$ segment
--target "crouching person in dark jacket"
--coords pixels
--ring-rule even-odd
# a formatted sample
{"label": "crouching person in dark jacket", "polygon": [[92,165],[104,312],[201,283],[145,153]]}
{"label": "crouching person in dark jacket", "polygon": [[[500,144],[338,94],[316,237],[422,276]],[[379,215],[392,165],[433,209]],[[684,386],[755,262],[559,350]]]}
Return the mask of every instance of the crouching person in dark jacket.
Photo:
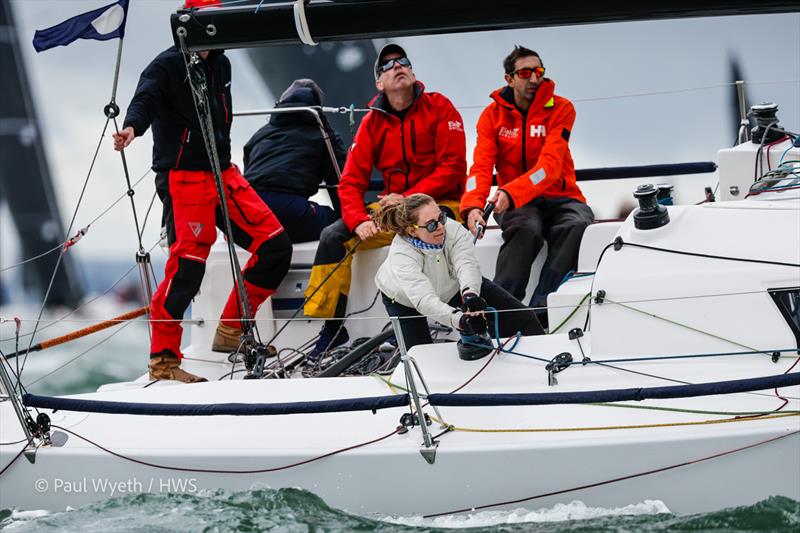
{"label": "crouching person in dark jacket", "polygon": [[[268,123],[255,133],[244,148],[245,176],[259,195],[271,209],[286,230],[293,243],[319,240],[320,231],[341,217],[338,195],[332,190],[330,195],[334,208],[323,206],[308,199],[318,192],[321,180],[330,185],[338,185],[338,176],[316,118],[308,110],[287,113],[273,114]],[[309,79],[298,79],[293,82],[281,96],[276,107],[286,108],[322,105],[323,93],[314,81]],[[340,169],[344,165],[346,154],[341,138],[330,126],[324,116],[320,116],[332,146]]]}

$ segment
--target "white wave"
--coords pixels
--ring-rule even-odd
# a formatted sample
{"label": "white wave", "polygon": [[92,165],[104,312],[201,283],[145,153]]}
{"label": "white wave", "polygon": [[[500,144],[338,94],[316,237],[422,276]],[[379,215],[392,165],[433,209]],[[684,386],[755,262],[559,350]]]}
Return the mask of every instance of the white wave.
{"label": "white wave", "polygon": [[671,512],[661,500],[649,500],[616,508],[590,507],[580,501],[576,500],[566,504],[557,504],[553,507],[534,510],[530,510],[522,508],[506,511],[483,511],[472,513],[449,515],[428,519],[417,516],[375,516],[371,517],[383,521],[402,525],[415,526],[454,528],[468,528],[493,526],[506,524],[560,522],[571,520],[583,520],[609,516],[638,515],[651,515]]}
{"label": "white wave", "polygon": [[26,510],[22,511],[16,510],[12,510],[12,514],[9,518],[10,522],[3,527],[4,531],[8,531],[21,526],[32,520],[51,514],[50,511],[44,510]]}

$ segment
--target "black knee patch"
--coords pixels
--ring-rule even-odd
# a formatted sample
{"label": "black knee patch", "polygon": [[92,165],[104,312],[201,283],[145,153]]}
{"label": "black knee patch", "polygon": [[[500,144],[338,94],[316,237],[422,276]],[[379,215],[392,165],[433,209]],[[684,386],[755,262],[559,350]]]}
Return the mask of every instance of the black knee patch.
{"label": "black knee patch", "polygon": [[165,299],[164,308],[173,319],[181,319],[186,310],[199,289],[205,272],[205,263],[184,258],[179,256],[177,270],[172,279],[169,291]]}
{"label": "black knee patch", "polygon": [[343,221],[340,219],[322,230],[314,261],[315,265],[337,264],[346,255],[347,251],[345,245],[346,242],[354,237],[354,233],[349,231]]}
{"label": "black knee patch", "polygon": [[267,289],[277,289],[290,267],[292,254],[292,243],[286,231],[266,241],[256,250],[257,262],[246,271],[244,275],[245,280],[259,287]]}

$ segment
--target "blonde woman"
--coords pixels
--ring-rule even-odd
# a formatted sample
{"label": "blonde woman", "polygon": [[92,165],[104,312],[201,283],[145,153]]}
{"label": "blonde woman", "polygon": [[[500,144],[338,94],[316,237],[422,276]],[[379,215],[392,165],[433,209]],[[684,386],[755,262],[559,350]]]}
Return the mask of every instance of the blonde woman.
{"label": "blonde woman", "polygon": [[426,316],[468,334],[480,334],[486,332],[487,324],[482,312],[488,305],[499,310],[520,310],[500,314],[499,335],[508,337],[519,331],[524,335],[542,335],[543,330],[534,313],[503,289],[481,275],[470,232],[457,222],[448,218],[432,197],[425,194],[413,194],[395,203],[384,206],[376,216],[376,221],[381,230],[395,233],[387,258],[376,273],[375,282],[383,297],[383,301],[390,316],[411,317],[400,320],[406,347],[432,342]]}

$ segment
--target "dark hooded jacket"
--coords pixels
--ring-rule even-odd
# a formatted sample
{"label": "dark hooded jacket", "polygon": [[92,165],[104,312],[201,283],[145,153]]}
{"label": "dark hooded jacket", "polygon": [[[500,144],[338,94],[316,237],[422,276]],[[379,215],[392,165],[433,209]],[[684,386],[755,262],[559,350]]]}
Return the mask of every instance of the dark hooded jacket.
{"label": "dark hooded jacket", "polygon": [[[158,172],[172,169],[189,170],[211,170],[210,161],[201,132],[196,109],[187,77],[187,72],[183,56],[176,47],[172,46],[157,56],[142,72],[136,91],[128,108],[123,127],[132,126],[137,137],[143,135],[151,125],[153,134],[153,169]],[[222,51],[210,51],[208,58],[201,63],[209,86],[209,98],[219,161],[222,170],[230,167],[230,137],[232,100],[231,95],[231,67],[229,61]]]}
{"label": "dark hooded jacket", "polygon": [[[279,192],[294,194],[308,198],[318,192],[320,182],[323,181],[329,185],[338,185],[338,179],[316,118],[308,111],[272,115],[269,122],[253,135],[244,148],[244,175],[258,193]],[[319,96],[309,88],[301,87],[288,94],[277,104],[276,108],[285,108],[320,105]],[[323,116],[322,120],[331,142],[340,170],[344,165],[346,152],[340,137]],[[331,191],[331,199],[336,213],[341,212],[336,191]]]}

